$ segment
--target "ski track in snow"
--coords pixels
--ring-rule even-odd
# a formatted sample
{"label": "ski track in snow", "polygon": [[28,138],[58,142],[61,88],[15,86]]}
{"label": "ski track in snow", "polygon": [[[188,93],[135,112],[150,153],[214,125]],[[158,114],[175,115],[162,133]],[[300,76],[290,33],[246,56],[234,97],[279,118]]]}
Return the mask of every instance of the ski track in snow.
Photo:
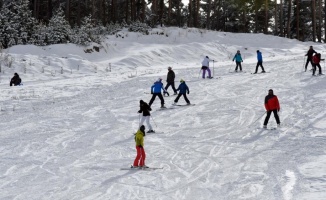
{"label": "ski track in snow", "polygon": [[[190,89],[189,100],[197,106],[179,107],[162,111],[154,111],[161,105],[158,97],[153,104],[151,124],[159,134],[148,134],[145,138],[146,162],[148,166],[164,168],[152,171],[121,171],[120,168],[130,166],[135,156],[134,139],[131,133],[137,130],[139,119],[139,99],[149,102],[151,95],[143,92],[149,92],[151,84],[159,77],[166,77],[166,67],[153,70],[138,71],[137,75],[125,72],[117,81],[117,74],[78,74],[46,81],[34,81],[22,87],[9,88],[2,85],[0,121],[2,129],[0,137],[0,199],[156,199],[160,200],[177,199],[282,199],[286,200],[303,199],[321,199],[326,196],[325,164],[326,125],[326,113],[324,109],[326,93],[324,76],[311,78],[310,72],[302,73],[302,60],[297,57],[285,62],[288,55],[277,55],[277,59],[269,59],[270,52],[262,55],[268,60],[264,64],[265,70],[271,73],[253,75],[249,73],[255,69],[255,62],[243,62],[243,69],[248,73],[228,73],[236,66],[228,64],[215,63],[214,76],[221,79],[198,79],[198,64],[184,62],[184,67],[173,67],[178,80],[183,77]],[[263,104],[269,88],[273,88],[280,101],[281,107],[280,115],[282,127],[276,130],[267,130],[261,129],[264,117],[255,122],[265,111]],[[208,51],[215,52],[216,48],[226,50],[224,57],[233,53],[228,47],[226,38],[226,45],[217,43],[201,44]],[[177,51],[168,47],[166,51],[158,50],[154,46],[148,47],[157,56]],[[169,108],[176,96],[164,98],[166,104]],[[275,119],[271,116],[268,127],[276,127]],[[138,51],[138,45],[129,51]],[[185,104],[182,96],[178,103]],[[193,51],[189,50],[185,54],[190,55]],[[249,37],[247,42],[255,40]]]}

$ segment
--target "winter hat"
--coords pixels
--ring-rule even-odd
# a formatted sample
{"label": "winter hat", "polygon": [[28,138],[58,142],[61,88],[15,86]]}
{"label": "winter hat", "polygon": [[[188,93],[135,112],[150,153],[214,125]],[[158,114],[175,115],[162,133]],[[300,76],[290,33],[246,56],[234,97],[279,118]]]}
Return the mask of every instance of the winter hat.
{"label": "winter hat", "polygon": [[161,82],[162,80],[162,78],[158,78],[157,81],[157,82]]}
{"label": "winter hat", "polygon": [[172,66],[171,68],[169,65],[168,70],[172,70]]}
{"label": "winter hat", "polygon": [[18,74],[16,73],[13,74],[16,76],[18,76]]}
{"label": "winter hat", "polygon": [[180,82],[186,82],[182,79],[180,79]]}
{"label": "winter hat", "polygon": [[206,58],[209,58],[207,55]]}
{"label": "winter hat", "polygon": [[142,100],[140,100],[140,104],[143,104],[145,102]]}
{"label": "winter hat", "polygon": [[257,50],[257,54],[259,51],[260,50]]}
{"label": "winter hat", "polygon": [[273,93],[273,90],[271,89],[269,89],[269,92]]}

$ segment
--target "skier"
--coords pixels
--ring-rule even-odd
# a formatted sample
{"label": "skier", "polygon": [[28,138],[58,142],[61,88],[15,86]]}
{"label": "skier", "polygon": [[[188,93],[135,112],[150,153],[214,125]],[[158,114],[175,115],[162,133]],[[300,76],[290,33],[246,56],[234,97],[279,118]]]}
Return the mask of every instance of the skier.
{"label": "skier", "polygon": [[264,68],[262,64],[263,62],[262,54],[258,49],[257,52],[257,57],[258,63],[257,61],[256,69],[254,74],[257,74],[258,69],[259,65],[262,69],[262,72],[260,73],[265,73],[265,72]]}
{"label": "skier", "polygon": [[167,84],[165,88],[166,92],[164,92],[164,96],[166,93],[169,97],[169,92],[168,94],[167,90],[171,84],[171,86],[174,92],[174,95],[178,94],[177,93],[175,86],[174,79],[175,81],[175,74],[173,70],[172,71],[172,67],[168,67],[167,80],[166,79],[167,83]]}
{"label": "skier", "polygon": [[316,53],[312,58],[313,68],[313,74],[311,75],[315,76],[316,69],[316,65],[318,67],[319,71],[319,75],[322,75],[322,70],[320,65],[321,55],[320,53]]}
{"label": "skier", "polygon": [[142,100],[140,100],[140,111],[139,109],[138,113],[143,113],[142,117],[140,121],[139,126],[142,126],[145,120],[147,125],[149,127],[149,131],[146,133],[152,133],[156,132],[152,129],[152,127],[150,123],[150,113],[151,109],[147,103]]}
{"label": "skier", "polygon": [[277,96],[273,94],[273,90],[271,89],[270,89],[267,96],[265,98],[265,106],[267,113],[266,117],[264,121],[264,125],[263,128],[267,129],[267,125],[271,114],[273,112],[277,123],[277,127],[280,127],[280,120],[278,114],[279,110],[280,112],[280,107],[279,102]]}
{"label": "skier", "polygon": [[161,89],[162,90],[165,92],[166,92],[165,88],[163,86],[162,80],[160,77],[155,83],[154,81],[154,85],[151,87],[151,91],[152,97],[149,103],[150,108],[151,106],[154,101],[157,95],[160,98],[161,102],[161,108],[167,108],[164,105],[164,99],[161,93]]}
{"label": "skier", "polygon": [[137,154],[133,164],[131,167],[132,168],[136,168],[140,167],[144,168],[148,168],[145,164],[145,160],[146,156],[144,148],[144,143],[145,131],[145,127],[143,124],[139,129],[135,135],[135,139]]}
{"label": "skier", "polygon": [[236,66],[235,71],[236,73],[238,69],[238,65],[240,69],[240,73],[242,70],[241,62],[243,62],[241,55],[239,50],[238,50],[234,57],[232,61],[236,60],[234,61],[236,61]]}
{"label": "skier", "polygon": [[307,56],[307,60],[305,66],[305,73],[307,70],[307,68],[309,61],[313,67],[313,65],[312,58],[314,53],[317,54],[317,52],[313,49],[313,45],[312,47],[311,45],[305,56]]}
{"label": "skier", "polygon": [[14,75],[11,80],[10,82],[10,86],[14,86],[12,85],[16,86],[21,84],[21,79],[17,73],[14,73]]}
{"label": "skier", "polygon": [[215,61],[208,58],[210,57],[206,56],[202,62],[202,68],[201,68],[203,72],[202,73],[202,78],[205,79],[205,74],[207,69],[208,73],[208,78],[214,78],[211,76],[211,72],[209,68],[209,62],[213,61],[213,62]]}
{"label": "skier", "polygon": [[182,94],[184,98],[187,103],[187,105],[190,105],[190,101],[188,99],[186,94],[189,94],[190,92],[188,87],[183,79],[181,79],[180,82],[180,84],[178,88],[177,87],[177,91],[181,90],[180,91],[178,95],[174,101],[174,104],[175,106]]}

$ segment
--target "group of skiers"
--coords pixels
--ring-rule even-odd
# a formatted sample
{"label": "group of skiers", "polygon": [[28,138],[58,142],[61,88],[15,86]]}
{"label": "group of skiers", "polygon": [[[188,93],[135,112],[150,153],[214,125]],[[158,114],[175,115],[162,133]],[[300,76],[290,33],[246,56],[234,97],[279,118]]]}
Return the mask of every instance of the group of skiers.
{"label": "group of skiers", "polygon": [[[144,147],[145,126],[142,124],[146,121],[147,125],[149,129],[148,133],[154,132],[150,123],[150,116],[151,106],[157,95],[161,101],[161,108],[165,108],[164,103],[164,99],[161,93],[162,89],[165,96],[170,94],[166,91],[171,85],[175,96],[176,94],[177,96],[174,102],[176,104],[181,96],[183,95],[186,102],[190,104],[186,94],[189,94],[189,89],[184,80],[181,78],[179,87],[176,89],[174,85],[175,74],[170,66],[168,67],[167,84],[165,88],[163,86],[162,80],[160,77],[151,88],[152,97],[148,104],[142,100],[140,100],[140,109],[138,112],[143,114],[139,125],[140,127],[135,136],[137,155],[131,168],[139,168],[137,167],[148,168],[145,164],[145,158],[146,156],[143,145]],[[273,113],[278,127],[280,127],[280,119],[278,114],[280,110],[280,106],[278,98],[274,93],[272,89],[268,89],[268,94],[265,98],[264,104],[266,111],[266,116],[263,124],[263,128],[266,129],[271,115]],[[314,51],[312,45],[305,56],[308,56],[305,67],[306,72],[309,61],[313,67],[312,71],[314,76],[316,71],[316,67],[320,68],[319,69],[319,74],[322,74],[320,63],[321,59],[321,54]],[[213,78],[211,72],[209,68],[209,62],[216,62],[210,59],[206,55],[202,63],[202,78],[205,79],[206,70],[208,74],[207,78]],[[241,63],[243,62],[239,49],[231,61],[236,61],[236,65],[235,72],[239,70],[242,71]],[[254,73],[255,75],[258,71],[259,66],[262,70],[261,73],[266,73],[262,64],[263,62],[262,53],[257,49],[257,62],[256,69]],[[180,91],[178,95],[177,90]]]}
{"label": "group of skiers", "polygon": [[[173,103],[176,104],[181,96],[183,96],[187,104],[190,105],[190,102],[187,96],[190,92],[188,87],[183,79],[180,80],[180,86],[176,89],[174,84],[175,80],[175,74],[171,67],[168,67],[167,84],[165,88],[163,87],[162,78],[160,78],[156,81],[154,83],[151,87],[151,92],[152,96],[148,104],[144,101],[140,99],[140,108],[138,113],[142,114],[139,124],[139,129],[135,135],[135,139],[137,154],[133,164],[131,167],[134,168],[148,168],[145,164],[145,160],[146,156],[144,148],[145,127],[143,124],[145,121],[149,129],[146,133],[155,133],[150,122],[150,118],[151,116],[150,111],[152,111],[151,106],[158,95],[161,102],[161,109],[166,108],[164,104],[165,104],[163,96],[161,91],[163,91],[164,96],[169,95],[167,89],[171,86],[175,95],[177,95]],[[179,94],[176,92],[179,91]]]}
{"label": "group of skiers", "polygon": [[321,59],[321,54],[316,52],[311,45],[305,56],[307,56],[307,58],[305,66],[305,72],[307,71],[307,67],[309,63],[310,62],[312,66],[312,73],[313,71],[312,75],[315,76],[316,68],[317,66],[319,70],[319,75],[322,75],[322,70],[320,65],[320,61],[325,59]]}

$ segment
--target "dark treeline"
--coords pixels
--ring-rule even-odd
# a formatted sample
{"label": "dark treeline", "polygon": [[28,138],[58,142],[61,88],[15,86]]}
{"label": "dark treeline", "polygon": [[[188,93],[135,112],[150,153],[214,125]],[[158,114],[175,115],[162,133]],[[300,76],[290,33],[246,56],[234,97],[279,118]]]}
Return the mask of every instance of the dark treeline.
{"label": "dark treeline", "polygon": [[[158,25],[184,27],[191,27],[228,32],[245,33],[258,33],[271,34],[283,37],[294,38],[303,41],[313,41],[324,42],[326,28],[325,17],[326,1],[318,0],[279,0],[278,2],[269,0],[193,0],[186,1],[174,0],[54,0],[0,0],[1,7],[0,22],[0,31],[2,31],[1,42],[4,48],[17,44],[23,44],[32,43],[38,45],[45,45],[55,43],[73,42],[79,44],[84,44],[88,41],[98,41],[101,34],[109,34],[122,27],[133,25],[144,27],[154,27]],[[56,28],[68,32],[59,38],[53,40],[53,32]],[[11,33],[13,28],[20,29],[18,33]],[[13,19],[24,21],[28,26]],[[140,28],[130,28],[136,31]]]}

